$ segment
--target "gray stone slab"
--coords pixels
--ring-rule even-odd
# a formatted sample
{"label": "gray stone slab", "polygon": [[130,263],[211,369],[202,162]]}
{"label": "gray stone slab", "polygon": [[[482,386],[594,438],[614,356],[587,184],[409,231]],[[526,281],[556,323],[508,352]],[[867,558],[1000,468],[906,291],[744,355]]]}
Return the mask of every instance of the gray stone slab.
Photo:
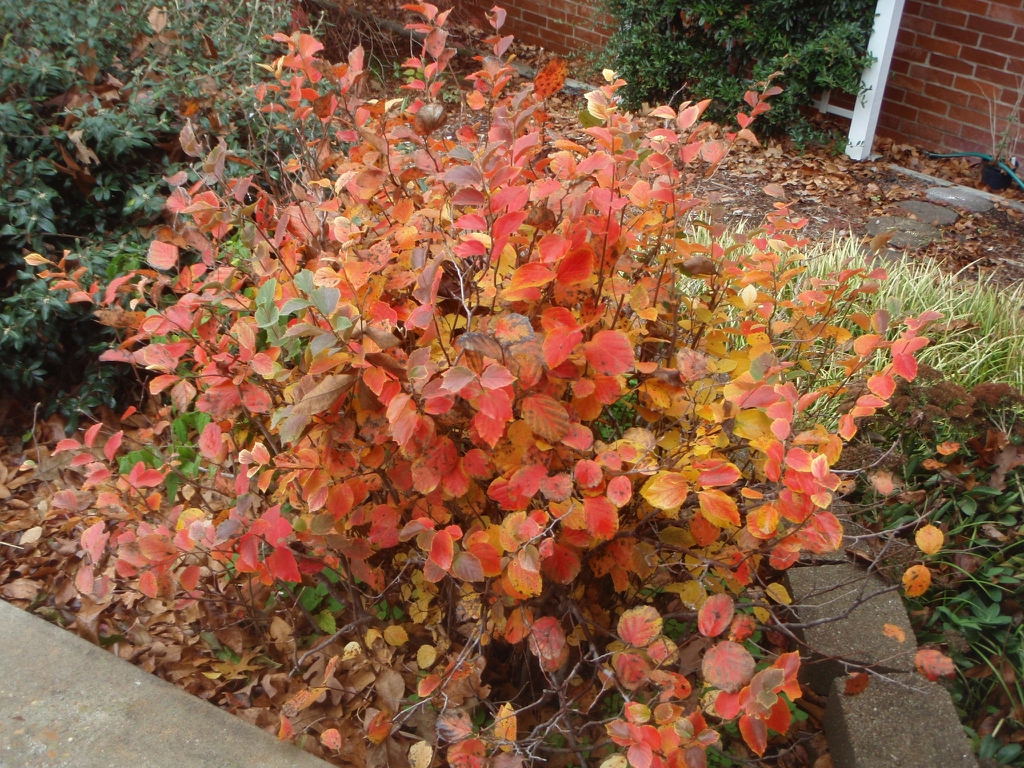
{"label": "gray stone slab", "polygon": [[867,227],[868,235],[873,236],[888,232],[893,233],[889,241],[891,245],[902,248],[917,248],[925,246],[942,236],[939,230],[927,223],[906,217],[879,217],[869,221]]}
{"label": "gray stone slab", "polygon": [[[889,590],[881,579],[850,563],[791,568],[786,572],[794,609],[800,624],[813,624],[795,631],[807,646],[800,672],[802,680],[822,696],[827,695],[835,678],[845,674],[849,668],[865,667],[884,672],[906,672],[912,670],[916,646],[913,632],[898,593]],[[903,641],[885,634],[885,624],[891,624],[903,632]]]}
{"label": "gray stone slab", "polygon": [[936,226],[947,226],[956,222],[960,215],[950,207],[916,200],[907,200],[898,205],[901,209],[915,216],[919,221]]}
{"label": "gray stone slab", "polygon": [[143,671],[64,630],[0,600],[0,768],[175,768],[215,766],[221,768],[329,768],[327,763]]}
{"label": "gray stone slab", "polygon": [[970,211],[982,213],[991,210],[994,206],[993,202],[986,196],[968,188],[960,186],[953,187],[937,187],[929,188],[926,192],[926,197],[933,202],[949,205]]}
{"label": "gray stone slab", "polygon": [[889,681],[873,676],[864,692],[851,696],[845,695],[845,680],[836,678],[826,706],[823,724],[834,768],[977,768],[977,763],[946,689],[914,673],[889,674]]}

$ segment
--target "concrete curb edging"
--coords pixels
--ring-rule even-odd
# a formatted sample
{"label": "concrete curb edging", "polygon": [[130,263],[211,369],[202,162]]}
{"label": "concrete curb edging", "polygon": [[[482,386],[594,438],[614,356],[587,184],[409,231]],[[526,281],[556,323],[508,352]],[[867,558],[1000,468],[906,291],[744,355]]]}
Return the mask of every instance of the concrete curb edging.
{"label": "concrete curb edging", "polygon": [[[899,595],[878,578],[850,562],[830,562],[793,567],[786,574],[798,622],[807,624],[839,616],[843,618],[806,627],[795,633],[815,652],[802,654],[800,681],[828,699],[823,724],[835,768],[977,768],[977,763],[947,691],[914,671],[914,658],[917,649],[909,620]],[[867,669],[871,674],[867,688],[853,696],[845,693],[846,670]]]}
{"label": "concrete curb edging", "polygon": [[148,768],[175,768],[209,766],[221,768],[330,768],[328,763],[140,669],[77,636],[0,600],[0,737],[0,768],[112,768],[116,766],[144,766]]}

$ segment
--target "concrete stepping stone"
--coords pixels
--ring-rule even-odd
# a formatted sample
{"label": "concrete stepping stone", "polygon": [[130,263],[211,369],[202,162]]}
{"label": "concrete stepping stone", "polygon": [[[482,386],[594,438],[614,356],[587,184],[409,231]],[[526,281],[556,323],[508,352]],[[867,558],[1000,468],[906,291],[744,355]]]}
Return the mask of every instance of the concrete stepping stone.
{"label": "concrete stepping stone", "polygon": [[835,679],[822,720],[834,768],[977,768],[977,763],[948,693],[944,688],[915,673],[886,675],[887,680],[872,675],[866,689],[855,695],[846,695],[844,679]]}
{"label": "concrete stepping stone", "polygon": [[957,186],[953,187],[933,187],[926,190],[926,197],[933,202],[952,206],[974,212],[984,213],[990,210],[995,206],[988,198],[965,187]]}
{"label": "concrete stepping stone", "polygon": [[[850,563],[791,568],[787,573],[794,608],[801,624],[814,624],[795,632],[811,650],[801,665],[800,679],[821,696],[828,695],[834,679],[846,675],[848,668],[867,667],[879,672],[912,672],[917,648],[912,629],[898,593],[888,590],[883,580]],[[886,634],[886,624],[899,630]],[[895,637],[902,632],[903,642]],[[834,621],[825,621],[836,617],[843,617]]]}
{"label": "concrete stepping stone", "polygon": [[918,248],[926,246],[935,240],[940,238],[941,234],[937,228],[925,222],[905,217],[879,217],[869,221],[867,227],[867,235],[873,236],[892,231],[893,234],[888,244],[901,248]]}
{"label": "concrete stepping stone", "polygon": [[956,222],[960,215],[949,207],[916,200],[907,200],[898,205],[901,209],[913,215],[920,221],[935,226],[947,226]]}
{"label": "concrete stepping stone", "polygon": [[210,766],[221,768],[329,768],[329,764],[139,669],[75,635],[0,600],[0,768],[176,768]]}

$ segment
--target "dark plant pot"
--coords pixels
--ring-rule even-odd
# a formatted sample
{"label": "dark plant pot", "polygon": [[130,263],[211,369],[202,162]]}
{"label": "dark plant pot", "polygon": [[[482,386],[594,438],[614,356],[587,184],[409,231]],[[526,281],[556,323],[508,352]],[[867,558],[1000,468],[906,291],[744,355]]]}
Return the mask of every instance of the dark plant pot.
{"label": "dark plant pot", "polygon": [[1010,176],[997,165],[989,162],[986,162],[981,165],[981,182],[993,190],[1002,190],[1008,188],[1012,182]]}

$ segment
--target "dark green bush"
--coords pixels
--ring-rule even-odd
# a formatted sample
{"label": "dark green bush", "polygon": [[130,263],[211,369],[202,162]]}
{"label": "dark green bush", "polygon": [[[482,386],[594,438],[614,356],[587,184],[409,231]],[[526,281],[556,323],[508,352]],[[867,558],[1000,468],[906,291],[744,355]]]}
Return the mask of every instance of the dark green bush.
{"label": "dark green bush", "polygon": [[619,24],[608,48],[614,69],[629,83],[624,93],[631,108],[668,99],[712,99],[723,108],[720,117],[736,110],[751,82],[765,79],[774,72],[782,72],[778,81],[785,93],[773,99],[773,109],[765,115],[760,131],[781,132],[801,120],[800,107],[810,104],[813,95],[826,88],[855,93],[859,90],[860,73],[870,61],[865,52],[873,21],[874,0],[632,0],[604,0]]}
{"label": "dark green bush", "polygon": [[249,120],[256,106],[249,85],[259,79],[258,63],[267,60],[274,47],[264,36],[288,27],[292,7],[286,2],[239,3],[222,0],[192,0],[157,8],[151,0],[24,0],[0,4],[0,151],[0,360],[0,387],[25,391],[46,383],[52,392],[86,382],[86,390],[63,406],[88,407],[109,398],[110,382],[101,374],[87,372],[87,361],[95,360],[94,348],[109,338],[106,330],[91,320],[85,306],[69,305],[40,286],[22,257],[32,250],[51,258],[69,249],[91,277],[103,284],[145,258],[143,229],[160,222],[166,190],[161,178],[175,172],[184,158],[176,137],[187,118],[210,143],[222,138],[241,161],[259,145],[259,121]]}

